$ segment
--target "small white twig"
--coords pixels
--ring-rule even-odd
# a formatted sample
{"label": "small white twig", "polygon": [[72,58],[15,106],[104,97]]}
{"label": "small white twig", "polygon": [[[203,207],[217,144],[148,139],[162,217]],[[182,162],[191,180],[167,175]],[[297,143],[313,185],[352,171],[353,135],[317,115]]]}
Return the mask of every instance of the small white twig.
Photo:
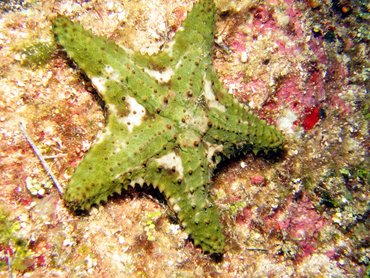
{"label": "small white twig", "polygon": [[44,169],[50,177],[61,196],[62,194],[63,196],[63,191],[59,183],[55,177],[52,173],[48,166],[46,162],[38,150],[36,146],[28,134],[22,122],[19,123],[20,129],[36,155],[41,163]]}
{"label": "small white twig", "polygon": [[9,274],[9,278],[13,278],[13,274],[12,269],[11,261],[9,253],[9,252],[10,251],[6,252],[6,261],[8,268]]}
{"label": "small white twig", "polygon": [[268,252],[268,250],[267,249],[259,248],[246,248],[246,250],[251,251],[257,251],[264,252]]}
{"label": "small white twig", "polygon": [[61,154],[59,154],[47,156],[43,156],[44,159],[54,159],[55,158],[66,157],[67,155],[63,153]]}

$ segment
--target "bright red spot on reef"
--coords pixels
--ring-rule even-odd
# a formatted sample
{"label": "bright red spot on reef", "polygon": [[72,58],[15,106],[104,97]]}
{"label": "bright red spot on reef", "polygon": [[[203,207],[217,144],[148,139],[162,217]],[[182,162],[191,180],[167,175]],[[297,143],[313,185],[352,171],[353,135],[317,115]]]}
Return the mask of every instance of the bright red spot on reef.
{"label": "bright red spot on reef", "polygon": [[302,127],[303,127],[305,131],[312,129],[317,122],[319,121],[320,117],[320,111],[319,107],[316,107],[313,109],[307,114],[306,115],[302,123]]}

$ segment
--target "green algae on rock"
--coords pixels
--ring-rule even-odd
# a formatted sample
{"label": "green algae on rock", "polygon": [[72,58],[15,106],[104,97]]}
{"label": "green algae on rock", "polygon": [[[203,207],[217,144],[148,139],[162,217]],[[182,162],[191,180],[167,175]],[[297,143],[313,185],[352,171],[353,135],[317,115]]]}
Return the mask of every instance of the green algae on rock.
{"label": "green algae on rock", "polygon": [[63,16],[58,16],[53,22],[53,31],[58,42],[91,80],[100,95],[107,105],[108,111],[108,119],[105,131],[85,157],[76,170],[64,194],[66,205],[73,210],[88,210],[93,205],[107,200],[109,196],[131,186],[147,184],[159,189],[163,193],[172,209],[176,212],[181,224],[193,239],[206,253],[222,253],[224,249],[224,238],[218,210],[208,193],[212,173],[222,156],[228,157],[247,150],[268,152],[281,149],[285,138],[280,132],[249,112],[230,95],[223,88],[212,66],[213,34],[216,8],[212,0],[200,0],[194,7],[175,36],[173,42],[167,45],[162,52],[152,56],[144,55],[124,50],[111,41],[95,35]]}
{"label": "green algae on rock", "polygon": [[10,213],[2,207],[0,205],[0,250],[2,254],[0,257],[0,269],[6,265],[5,260],[2,259],[7,257],[6,261],[7,260],[11,260],[12,268],[19,271],[23,271],[27,269],[30,265],[32,254],[32,252],[29,248],[29,241],[20,237],[19,235],[19,231],[21,228],[20,224],[17,220],[13,220]]}
{"label": "green algae on rock", "polygon": [[50,61],[50,60],[55,49],[55,44],[47,42],[37,42],[35,43],[27,46],[22,49],[20,53],[21,57],[21,64],[25,66],[34,67],[42,66],[43,65]]}

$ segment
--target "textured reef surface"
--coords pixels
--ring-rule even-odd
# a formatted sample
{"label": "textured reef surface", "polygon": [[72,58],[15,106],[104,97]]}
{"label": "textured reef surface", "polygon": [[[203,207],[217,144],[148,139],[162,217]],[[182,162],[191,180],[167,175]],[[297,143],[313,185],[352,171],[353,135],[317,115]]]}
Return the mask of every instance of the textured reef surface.
{"label": "textured reef surface", "polygon": [[[198,1],[47,1],[5,1],[0,4],[0,154],[0,275],[54,276],[149,276],[308,277],[312,276],[361,277],[369,275],[369,116],[369,4],[365,1],[275,1],[214,1],[205,1],[216,13],[216,18],[209,9],[192,20]],[[65,199],[72,209],[90,209],[87,215],[73,214],[65,205],[18,126],[22,122],[66,192]],[[258,151],[281,145],[282,136],[272,125],[283,133],[286,141],[284,154],[271,156]],[[181,199],[185,190],[191,190],[190,178],[197,181],[195,209],[190,204],[192,198]],[[110,187],[98,186],[98,192],[83,192],[82,180],[102,185],[109,178]],[[265,146],[253,139],[271,132],[276,139]],[[223,159],[211,177],[221,154],[228,156],[235,154],[243,145],[249,148],[232,159]],[[111,164],[91,163],[106,159],[128,165],[125,172]],[[212,219],[211,230],[197,234],[196,225],[205,225],[210,214]],[[121,190],[115,186],[127,188],[125,194],[113,196],[101,206],[92,205]],[[151,180],[157,190],[147,186],[131,188],[128,184],[142,183]],[[140,159],[119,160],[120,154],[131,156],[135,150]],[[86,46],[71,43],[78,31]],[[217,260],[201,251],[224,252]],[[69,56],[55,44],[53,30]],[[200,220],[195,219],[203,204],[208,205]],[[175,43],[182,40],[200,45],[186,49],[190,45]],[[246,122],[256,122],[255,129],[246,129]],[[150,137],[148,149],[142,145],[146,136]],[[103,63],[90,63],[98,55]],[[214,233],[218,240],[212,240],[206,233]],[[180,182],[182,187],[171,187],[174,181]],[[128,152],[131,141],[138,142]],[[250,111],[269,124],[259,121]],[[126,181],[122,186],[115,179]]]}

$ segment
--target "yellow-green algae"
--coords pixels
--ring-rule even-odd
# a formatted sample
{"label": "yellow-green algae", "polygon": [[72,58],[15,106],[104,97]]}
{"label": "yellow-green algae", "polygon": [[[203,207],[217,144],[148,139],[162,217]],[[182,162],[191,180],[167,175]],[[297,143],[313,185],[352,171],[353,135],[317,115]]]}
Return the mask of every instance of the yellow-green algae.
{"label": "yellow-green algae", "polygon": [[7,211],[4,208],[0,207],[0,248],[2,255],[1,254],[0,266],[1,268],[8,267],[7,264],[10,263],[10,268],[15,270],[22,271],[26,270],[31,264],[31,260],[32,252],[28,247],[28,242],[24,239],[19,236],[19,232],[21,228],[20,223],[12,218],[11,214]]}
{"label": "yellow-green algae", "polygon": [[50,61],[55,50],[55,44],[52,42],[41,42],[41,41],[26,46],[19,51],[20,55],[21,63],[23,66],[32,67],[36,67],[44,65]]}

